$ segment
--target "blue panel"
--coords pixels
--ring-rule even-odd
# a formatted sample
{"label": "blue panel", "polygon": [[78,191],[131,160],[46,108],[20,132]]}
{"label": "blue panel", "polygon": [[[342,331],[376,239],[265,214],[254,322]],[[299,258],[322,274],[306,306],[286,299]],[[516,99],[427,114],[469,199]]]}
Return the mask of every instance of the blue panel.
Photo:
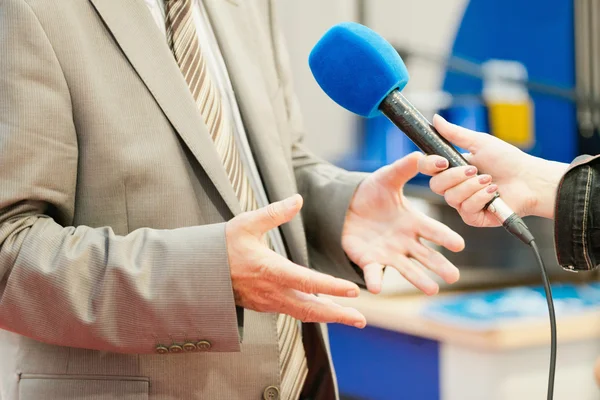
{"label": "blue panel", "polygon": [[[541,82],[564,88],[572,88],[575,84],[574,59],[573,0],[471,0],[466,10],[455,39],[452,54],[477,62],[483,62],[491,58],[518,60],[526,66],[531,80]],[[534,93],[536,138],[537,143],[530,153],[546,158],[565,162],[569,162],[576,156],[577,136],[574,104],[568,101]],[[445,91],[455,94],[481,94],[482,85],[480,80],[448,71],[443,87]]]}
{"label": "blue panel", "polygon": [[329,325],[332,354],[341,394],[355,398],[374,400],[439,400],[439,347],[437,342],[421,338],[371,327],[362,330],[342,325]]}

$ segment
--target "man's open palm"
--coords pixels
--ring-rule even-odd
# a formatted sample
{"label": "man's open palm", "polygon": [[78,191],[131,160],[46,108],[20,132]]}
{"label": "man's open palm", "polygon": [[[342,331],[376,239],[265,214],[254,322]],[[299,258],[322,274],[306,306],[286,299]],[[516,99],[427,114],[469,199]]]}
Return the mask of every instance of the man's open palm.
{"label": "man's open palm", "polygon": [[422,213],[413,209],[403,194],[402,190],[405,183],[417,174],[418,161],[423,156],[419,153],[413,153],[373,173],[360,184],[352,200],[346,218],[342,235],[342,246],[349,258],[364,270],[367,287],[372,293],[378,293],[381,289],[384,266],[391,266],[398,270],[407,280],[428,295],[436,294],[439,288],[436,282],[427,275],[414,259],[441,277],[448,283],[455,283],[459,277],[459,270],[441,254],[423,243],[422,238],[454,251],[461,251],[464,247],[464,241],[461,236],[443,224],[428,217]]}

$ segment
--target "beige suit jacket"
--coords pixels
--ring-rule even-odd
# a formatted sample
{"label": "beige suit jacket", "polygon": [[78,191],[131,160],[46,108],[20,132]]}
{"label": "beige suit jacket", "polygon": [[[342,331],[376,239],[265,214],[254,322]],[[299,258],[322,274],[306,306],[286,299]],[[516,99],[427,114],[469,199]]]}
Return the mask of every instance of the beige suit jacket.
{"label": "beige suit jacket", "polygon": [[[1,400],[141,399],[262,399],[265,388],[279,384],[275,315],[246,311],[241,336],[231,286],[224,232],[225,222],[240,212],[237,200],[180,71],[143,0],[0,0],[0,329],[0,396]],[[363,175],[347,173],[317,159],[301,145],[303,132],[284,47],[276,23],[271,0],[205,0],[237,96],[252,149],[271,202],[299,192],[306,198],[302,216],[280,228],[292,261],[362,284],[361,274],[349,263],[340,246],[341,229],[350,198]],[[202,342],[201,350],[180,353],[157,354],[157,348]]]}

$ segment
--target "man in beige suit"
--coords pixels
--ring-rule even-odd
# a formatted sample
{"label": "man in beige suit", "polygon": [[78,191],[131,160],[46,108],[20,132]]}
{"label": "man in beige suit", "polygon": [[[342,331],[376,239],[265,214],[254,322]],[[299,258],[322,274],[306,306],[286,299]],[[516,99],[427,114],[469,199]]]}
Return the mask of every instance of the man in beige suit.
{"label": "man in beige suit", "polygon": [[271,0],[0,0],[0,329],[0,396],[1,400],[116,399],[335,399],[335,382],[319,323],[336,322],[362,327],[367,323],[358,311],[344,308],[315,295],[358,296],[358,284],[376,293],[380,290],[383,266],[391,265],[425,293],[434,294],[438,286],[411,260],[416,260],[450,283],[458,279],[458,271],[443,256],[420,242],[422,237],[458,252],[465,244],[455,232],[411,209],[401,193],[402,185],[416,173],[419,155],[413,154],[371,175],[347,173],[316,158],[302,146],[303,133],[285,51],[276,23]]}

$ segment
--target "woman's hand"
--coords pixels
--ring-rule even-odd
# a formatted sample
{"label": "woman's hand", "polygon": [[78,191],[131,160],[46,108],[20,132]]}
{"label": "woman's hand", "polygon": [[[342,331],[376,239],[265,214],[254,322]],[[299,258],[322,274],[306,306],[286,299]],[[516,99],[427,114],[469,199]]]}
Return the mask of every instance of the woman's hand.
{"label": "woman's hand", "polygon": [[559,183],[568,166],[564,164],[545,160],[528,155],[517,148],[491,135],[472,131],[447,122],[437,114],[433,121],[435,127],[441,135],[455,145],[468,151],[465,157],[472,166],[452,168],[448,169],[448,161],[439,156],[429,156],[422,159],[419,164],[419,172],[432,176],[430,183],[432,191],[445,197],[446,202],[459,212],[465,223],[472,226],[481,227],[499,226],[499,222],[490,212],[482,210],[498,191],[506,203],[520,216],[535,215],[548,218],[554,218],[555,195]]}

